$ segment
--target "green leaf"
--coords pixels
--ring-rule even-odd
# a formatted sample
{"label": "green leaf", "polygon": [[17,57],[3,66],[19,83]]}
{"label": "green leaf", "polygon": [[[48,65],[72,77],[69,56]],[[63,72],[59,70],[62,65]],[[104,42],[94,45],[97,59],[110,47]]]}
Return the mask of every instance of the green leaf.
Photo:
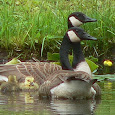
{"label": "green leaf", "polygon": [[114,74],[112,75],[113,74],[100,75],[94,75],[93,73],[93,78],[96,79],[98,79],[98,81],[103,81],[104,80],[111,81],[115,81],[115,75]]}
{"label": "green leaf", "polygon": [[21,61],[16,58],[13,58],[13,59],[5,64],[5,65],[9,65],[21,63]]}
{"label": "green leaf", "polygon": [[88,59],[94,62],[98,62],[98,58],[92,57],[94,56],[90,56],[86,59]]}
{"label": "green leaf", "polygon": [[52,62],[50,63],[56,64],[61,66],[61,63],[59,62]]}
{"label": "green leaf", "polygon": [[72,65],[73,59],[73,55],[69,55],[69,60],[71,65]]}
{"label": "green leaf", "polygon": [[115,78],[108,78],[109,81],[114,81],[115,83]]}
{"label": "green leaf", "polygon": [[59,59],[59,53],[53,53],[53,54],[49,52],[47,54],[47,59],[51,61],[59,61],[60,57]]}
{"label": "green leaf", "polygon": [[86,58],[85,59],[89,66],[91,70],[91,72],[92,72],[98,68],[100,66],[97,65],[92,61]]}

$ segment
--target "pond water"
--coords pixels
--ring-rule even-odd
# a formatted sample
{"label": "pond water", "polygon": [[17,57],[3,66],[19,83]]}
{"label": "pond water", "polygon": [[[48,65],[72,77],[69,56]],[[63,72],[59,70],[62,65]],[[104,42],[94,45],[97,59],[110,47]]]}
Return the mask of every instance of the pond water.
{"label": "pond water", "polygon": [[0,114],[9,115],[24,115],[22,114],[29,115],[67,115],[67,114],[74,115],[76,114],[81,115],[115,115],[115,82],[103,81],[99,83],[99,84],[102,90],[102,95],[100,100],[55,100],[46,100],[48,99],[40,100],[38,99],[36,93],[34,92],[22,92],[18,93],[2,94],[0,92]]}

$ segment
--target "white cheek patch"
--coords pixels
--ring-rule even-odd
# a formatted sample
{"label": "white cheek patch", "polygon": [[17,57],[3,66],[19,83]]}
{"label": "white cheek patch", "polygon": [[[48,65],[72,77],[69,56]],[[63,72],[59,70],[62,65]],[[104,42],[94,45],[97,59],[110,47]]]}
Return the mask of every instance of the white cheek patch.
{"label": "white cheek patch", "polygon": [[79,26],[83,24],[82,22],[77,19],[73,16],[69,17],[69,19],[72,25],[75,26]]}
{"label": "white cheek patch", "polygon": [[70,30],[72,31],[68,31],[67,33],[71,42],[80,42],[80,38],[76,35],[74,31]]}

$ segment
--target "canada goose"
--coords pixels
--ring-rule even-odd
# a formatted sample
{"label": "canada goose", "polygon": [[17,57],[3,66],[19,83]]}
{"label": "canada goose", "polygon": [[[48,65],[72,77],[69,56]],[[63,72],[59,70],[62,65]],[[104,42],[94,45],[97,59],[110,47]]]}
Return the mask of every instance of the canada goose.
{"label": "canada goose", "polygon": [[[86,67],[86,73],[88,69],[89,72],[88,72],[91,76],[91,71],[88,65],[85,61],[84,55],[83,55],[80,43],[81,40],[97,40],[97,39],[93,37],[88,34],[82,29],[78,27],[73,27],[69,29],[65,35],[63,39],[62,44],[60,48],[60,60],[62,67],[62,69],[67,70],[73,70],[73,67],[71,67],[68,57],[69,50],[72,45],[74,56],[77,58],[75,59],[74,57],[73,63],[77,64],[76,65],[82,62],[83,61],[85,62],[83,66],[81,67],[78,66],[78,68],[79,68],[85,71],[85,69]],[[83,69],[81,68],[84,66],[85,66]]]}
{"label": "canada goose", "polygon": [[[85,60],[84,56],[82,52],[80,42],[77,42],[78,39],[70,39],[71,43],[67,42],[67,40],[63,40],[62,43],[62,45],[60,49],[60,60],[62,65],[62,69],[67,70],[73,70],[74,68],[74,71],[79,71],[79,68],[80,70],[83,66],[85,66],[84,71],[86,70],[91,76],[91,71],[88,65]],[[84,14],[81,12],[75,12],[71,13],[68,17],[68,28],[72,27],[76,27],[82,25],[84,23],[91,22],[95,22],[98,20],[89,17]],[[73,63],[71,68],[69,61],[68,56],[68,55],[70,48],[71,46],[73,50]],[[73,35],[71,31],[70,36]],[[83,40],[83,39],[84,38],[80,39]],[[95,38],[94,40],[96,40]],[[81,66],[82,64],[82,67]]]}
{"label": "canada goose", "polygon": [[[70,39],[70,41],[71,43],[68,42],[68,38],[67,40],[63,40],[62,43],[60,50],[60,60],[62,67],[62,69],[67,70],[74,70],[75,72],[79,71],[88,73],[90,75],[88,76],[92,78],[92,74],[89,66],[85,60],[84,56],[82,51],[80,42],[75,41],[77,40],[80,41],[77,39]],[[68,27],[76,26],[80,26],[81,24],[89,22],[94,22],[98,20],[94,19],[88,17],[84,14],[80,12],[75,12],[71,14],[68,18]],[[71,67],[68,56],[70,48],[71,46],[73,50],[73,60],[72,67]],[[101,94],[101,91],[99,85],[95,83],[94,85],[93,83],[93,88],[95,89],[96,93],[97,96]],[[83,39],[84,38],[80,39],[83,40]],[[95,40],[97,39],[92,39]]]}
{"label": "canada goose", "polygon": [[19,80],[19,86],[21,90],[22,88],[22,91],[33,91],[38,90],[39,87],[37,83],[35,83],[35,81],[33,77],[31,76],[27,76],[24,80],[23,78],[24,81],[21,80],[23,79]]}
{"label": "canada goose", "polygon": [[1,92],[4,93],[15,91],[20,91],[19,85],[15,75],[9,75],[8,77],[8,81],[7,82],[3,82],[1,85]]}
{"label": "canada goose", "polygon": [[[82,69],[78,69],[80,70],[76,72],[76,71],[58,70],[57,73],[55,72],[48,77],[47,78],[40,87],[39,89],[39,93],[40,97],[44,96],[49,97],[47,96],[52,96],[58,98],[90,98],[94,96],[94,97],[99,95],[100,94],[100,90],[97,84],[95,85],[94,85],[97,80],[91,79],[91,75],[86,71],[82,71],[83,67]],[[66,33],[63,39],[63,43],[61,43],[65,45],[63,45],[61,45],[65,48],[62,48],[66,53],[67,54],[68,54],[68,48],[67,50],[64,46],[69,46],[66,44],[71,44],[69,43],[73,40],[79,43],[80,43],[81,40],[95,40],[97,39],[93,37],[88,34],[82,29],[78,27],[71,27]],[[82,58],[84,61],[84,56],[82,56],[84,54],[81,54]],[[67,67],[71,67],[68,69],[71,70],[72,67],[70,65]],[[63,59],[64,61],[63,57],[60,57],[61,61]],[[87,65],[83,66],[81,66],[87,68]],[[65,65],[61,66],[63,67],[67,65]],[[64,57],[69,56],[67,55]],[[61,63],[63,64],[63,62]],[[68,64],[70,64],[69,62]],[[81,49],[80,50],[81,52]]]}

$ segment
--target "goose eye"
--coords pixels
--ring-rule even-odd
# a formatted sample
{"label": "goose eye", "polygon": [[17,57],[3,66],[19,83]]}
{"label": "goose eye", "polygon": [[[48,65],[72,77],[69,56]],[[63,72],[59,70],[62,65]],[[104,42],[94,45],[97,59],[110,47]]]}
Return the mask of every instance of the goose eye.
{"label": "goose eye", "polygon": [[84,13],[83,16],[85,17]]}
{"label": "goose eye", "polygon": [[86,32],[83,32],[83,34],[86,34]]}

